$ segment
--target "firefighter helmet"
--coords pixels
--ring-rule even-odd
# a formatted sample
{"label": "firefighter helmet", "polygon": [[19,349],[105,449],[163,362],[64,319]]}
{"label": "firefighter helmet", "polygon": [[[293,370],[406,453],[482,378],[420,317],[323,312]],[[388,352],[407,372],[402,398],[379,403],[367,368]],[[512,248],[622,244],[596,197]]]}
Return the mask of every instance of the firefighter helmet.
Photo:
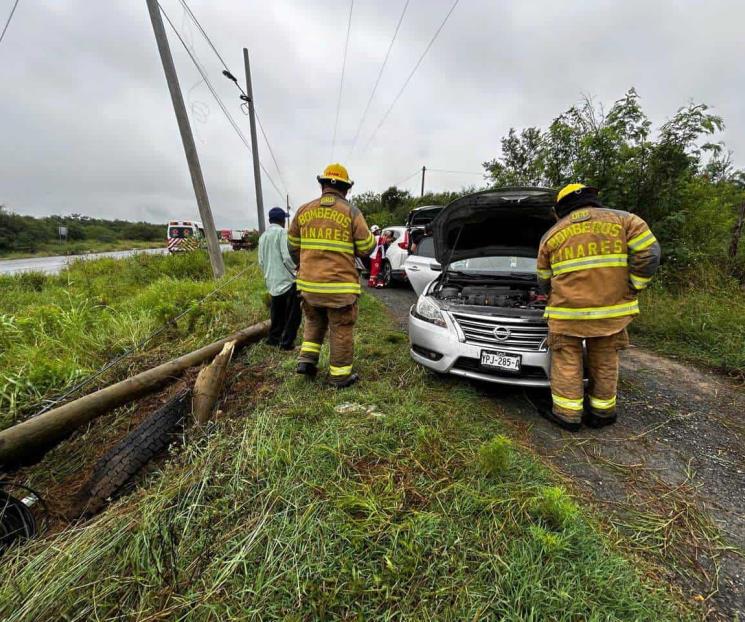
{"label": "firefighter helmet", "polygon": [[579,183],[573,183],[565,186],[557,193],[556,202],[558,204],[567,197],[573,194],[580,195],[584,193],[593,194],[597,194],[598,190],[596,188]]}
{"label": "firefighter helmet", "polygon": [[317,180],[320,182],[328,182],[333,185],[338,184],[350,188],[352,187],[354,182],[350,181],[347,169],[339,163],[332,163],[325,168],[322,175],[317,176]]}

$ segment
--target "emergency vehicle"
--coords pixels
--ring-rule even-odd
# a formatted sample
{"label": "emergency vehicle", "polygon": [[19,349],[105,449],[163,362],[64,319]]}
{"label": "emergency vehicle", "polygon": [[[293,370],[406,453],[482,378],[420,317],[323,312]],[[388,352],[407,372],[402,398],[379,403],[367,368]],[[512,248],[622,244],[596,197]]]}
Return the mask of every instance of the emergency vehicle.
{"label": "emergency vehicle", "polygon": [[205,235],[203,227],[201,223],[196,221],[169,221],[167,228],[167,249],[169,253],[186,252],[196,250],[205,245]]}

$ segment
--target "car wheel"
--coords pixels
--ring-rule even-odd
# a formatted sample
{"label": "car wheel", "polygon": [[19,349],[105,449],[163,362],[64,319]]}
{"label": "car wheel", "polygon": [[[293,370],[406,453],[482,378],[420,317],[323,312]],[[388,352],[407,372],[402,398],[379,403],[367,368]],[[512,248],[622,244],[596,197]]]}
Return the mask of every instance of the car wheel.
{"label": "car wheel", "polygon": [[389,260],[385,259],[383,263],[381,274],[381,279],[385,287],[390,287],[393,281],[392,276],[392,267]]}

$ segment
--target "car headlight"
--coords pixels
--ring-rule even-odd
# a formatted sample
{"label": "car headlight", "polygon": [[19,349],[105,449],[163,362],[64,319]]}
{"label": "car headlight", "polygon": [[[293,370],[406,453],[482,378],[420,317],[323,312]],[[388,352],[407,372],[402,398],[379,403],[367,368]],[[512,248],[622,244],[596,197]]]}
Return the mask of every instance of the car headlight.
{"label": "car headlight", "polygon": [[415,309],[415,315],[420,319],[444,327],[446,326],[441,310],[428,296],[421,295],[418,300]]}

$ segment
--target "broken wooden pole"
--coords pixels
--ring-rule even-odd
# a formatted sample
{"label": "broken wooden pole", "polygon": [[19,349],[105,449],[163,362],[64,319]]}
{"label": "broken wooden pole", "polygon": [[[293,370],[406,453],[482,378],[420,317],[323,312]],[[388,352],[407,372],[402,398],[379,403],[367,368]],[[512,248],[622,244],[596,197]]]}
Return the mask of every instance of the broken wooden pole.
{"label": "broken wooden pole", "polygon": [[197,424],[204,425],[211,417],[224,383],[228,364],[232,358],[235,342],[227,342],[221,352],[214,358],[213,362],[200,371],[194,385],[192,405],[193,416]]}
{"label": "broken wooden pole", "polygon": [[216,356],[227,342],[235,341],[236,347],[257,341],[269,332],[270,321],[264,321],[237,332],[227,337],[151,369],[51,410],[39,416],[22,422],[0,432],[0,466],[7,467],[31,463],[41,458],[44,453],[91,420],[122,405],[134,400],[177,378],[187,369]]}

